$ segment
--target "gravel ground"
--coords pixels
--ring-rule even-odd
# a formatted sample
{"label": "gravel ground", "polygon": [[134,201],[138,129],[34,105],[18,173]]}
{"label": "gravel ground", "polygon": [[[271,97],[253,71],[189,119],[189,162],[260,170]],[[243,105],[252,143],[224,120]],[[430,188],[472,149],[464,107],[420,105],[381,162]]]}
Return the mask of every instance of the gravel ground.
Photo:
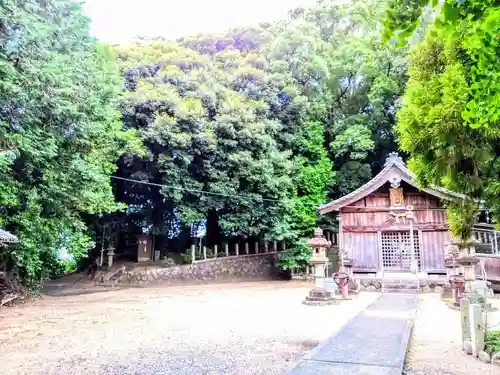
{"label": "gravel ground", "polygon": [[[427,294],[422,296],[414,327],[407,360],[407,368],[405,373],[409,375],[500,375],[499,367],[484,363],[465,354],[461,348],[460,312],[449,308],[441,301],[439,295]],[[488,318],[490,323],[500,328],[500,311],[490,313]],[[500,300],[496,299],[492,301],[495,307],[500,308]]]}
{"label": "gravel ground", "polygon": [[281,375],[299,358],[377,298],[375,293],[362,294],[357,298],[334,306],[318,307],[305,306],[301,303],[311,284],[295,282],[260,282],[247,283],[120,290],[102,293],[57,297],[45,297],[32,304],[0,312],[0,355],[0,374],[5,375],[62,375],[81,374],[123,375],[142,374],[182,375],[251,374]]}

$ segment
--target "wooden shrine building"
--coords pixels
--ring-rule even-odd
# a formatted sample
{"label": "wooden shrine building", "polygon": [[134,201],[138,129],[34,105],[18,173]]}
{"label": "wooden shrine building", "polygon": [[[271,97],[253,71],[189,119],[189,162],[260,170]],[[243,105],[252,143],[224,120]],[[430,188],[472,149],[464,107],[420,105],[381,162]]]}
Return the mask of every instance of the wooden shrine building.
{"label": "wooden shrine building", "polygon": [[375,274],[380,277],[386,272],[414,272],[422,275],[447,273],[444,266],[445,252],[445,242],[450,240],[444,202],[464,197],[459,194],[437,187],[420,189],[414,180],[414,176],[397,153],[390,153],[382,171],[366,184],[347,195],[320,207],[320,213],[328,215],[337,212],[339,223],[338,243],[340,248],[347,253],[347,257],[353,260],[353,272]]}

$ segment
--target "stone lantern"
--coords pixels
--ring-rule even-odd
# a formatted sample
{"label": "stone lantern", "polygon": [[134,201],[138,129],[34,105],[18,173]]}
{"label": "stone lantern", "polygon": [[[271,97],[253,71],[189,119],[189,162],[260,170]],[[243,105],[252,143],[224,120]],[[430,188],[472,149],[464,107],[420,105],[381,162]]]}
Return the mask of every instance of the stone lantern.
{"label": "stone lantern", "polygon": [[315,274],[315,285],[309,293],[309,294],[303,304],[312,305],[327,305],[335,303],[335,299],[333,297],[331,292],[325,289],[325,268],[329,260],[326,256],[326,249],[332,244],[323,236],[323,232],[321,228],[317,228],[314,233],[314,237],[310,239],[308,243],[312,250],[312,256],[309,263],[314,266]]}
{"label": "stone lantern", "polygon": [[456,245],[456,244],[449,242],[445,242],[445,266],[447,270],[447,280],[449,281],[451,277],[457,274],[457,270],[459,266],[457,259],[459,255],[459,251]]}
{"label": "stone lantern", "polygon": [[479,260],[475,254],[475,247],[478,241],[472,238],[470,241],[464,242],[454,242],[452,244],[457,246],[459,250],[459,255],[456,262],[460,265],[465,283],[465,294],[471,295],[473,291],[473,283],[476,279],[476,273],[475,269],[479,262]]}

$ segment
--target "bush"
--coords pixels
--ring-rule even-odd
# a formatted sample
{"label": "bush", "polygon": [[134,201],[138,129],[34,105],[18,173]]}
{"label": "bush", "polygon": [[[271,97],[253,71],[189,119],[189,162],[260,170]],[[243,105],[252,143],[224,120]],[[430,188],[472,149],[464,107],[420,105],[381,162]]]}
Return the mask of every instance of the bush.
{"label": "bush", "polygon": [[486,333],[485,344],[485,350],[488,354],[492,355],[492,354],[500,352],[500,331],[492,331]]}
{"label": "bush", "polygon": [[171,267],[176,265],[176,263],[174,259],[170,257],[166,256],[164,256],[163,258],[162,256],[161,262],[164,267]]}
{"label": "bush", "polygon": [[307,245],[308,238],[302,238],[296,242],[293,246],[280,255],[279,264],[279,268],[286,271],[291,269],[305,267],[308,263],[311,257],[312,253],[312,249]]}

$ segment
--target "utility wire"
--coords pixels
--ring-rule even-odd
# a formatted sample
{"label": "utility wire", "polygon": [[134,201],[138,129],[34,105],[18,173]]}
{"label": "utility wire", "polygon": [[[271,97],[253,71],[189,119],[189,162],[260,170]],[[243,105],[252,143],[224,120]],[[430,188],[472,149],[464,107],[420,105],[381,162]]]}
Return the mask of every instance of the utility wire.
{"label": "utility wire", "polygon": [[[237,195],[221,193],[211,192],[203,190],[186,188],[168,185],[161,184],[121,177],[115,176],[110,176],[111,178],[124,181],[158,187],[168,189],[184,191],[193,193],[197,193],[218,196],[232,198],[257,199],[264,201],[277,203],[282,202],[287,202],[291,199],[285,200],[273,199],[269,198],[255,197],[241,195]],[[319,204],[311,202],[302,202],[302,204],[308,205],[312,205],[316,207],[320,206]]]}

